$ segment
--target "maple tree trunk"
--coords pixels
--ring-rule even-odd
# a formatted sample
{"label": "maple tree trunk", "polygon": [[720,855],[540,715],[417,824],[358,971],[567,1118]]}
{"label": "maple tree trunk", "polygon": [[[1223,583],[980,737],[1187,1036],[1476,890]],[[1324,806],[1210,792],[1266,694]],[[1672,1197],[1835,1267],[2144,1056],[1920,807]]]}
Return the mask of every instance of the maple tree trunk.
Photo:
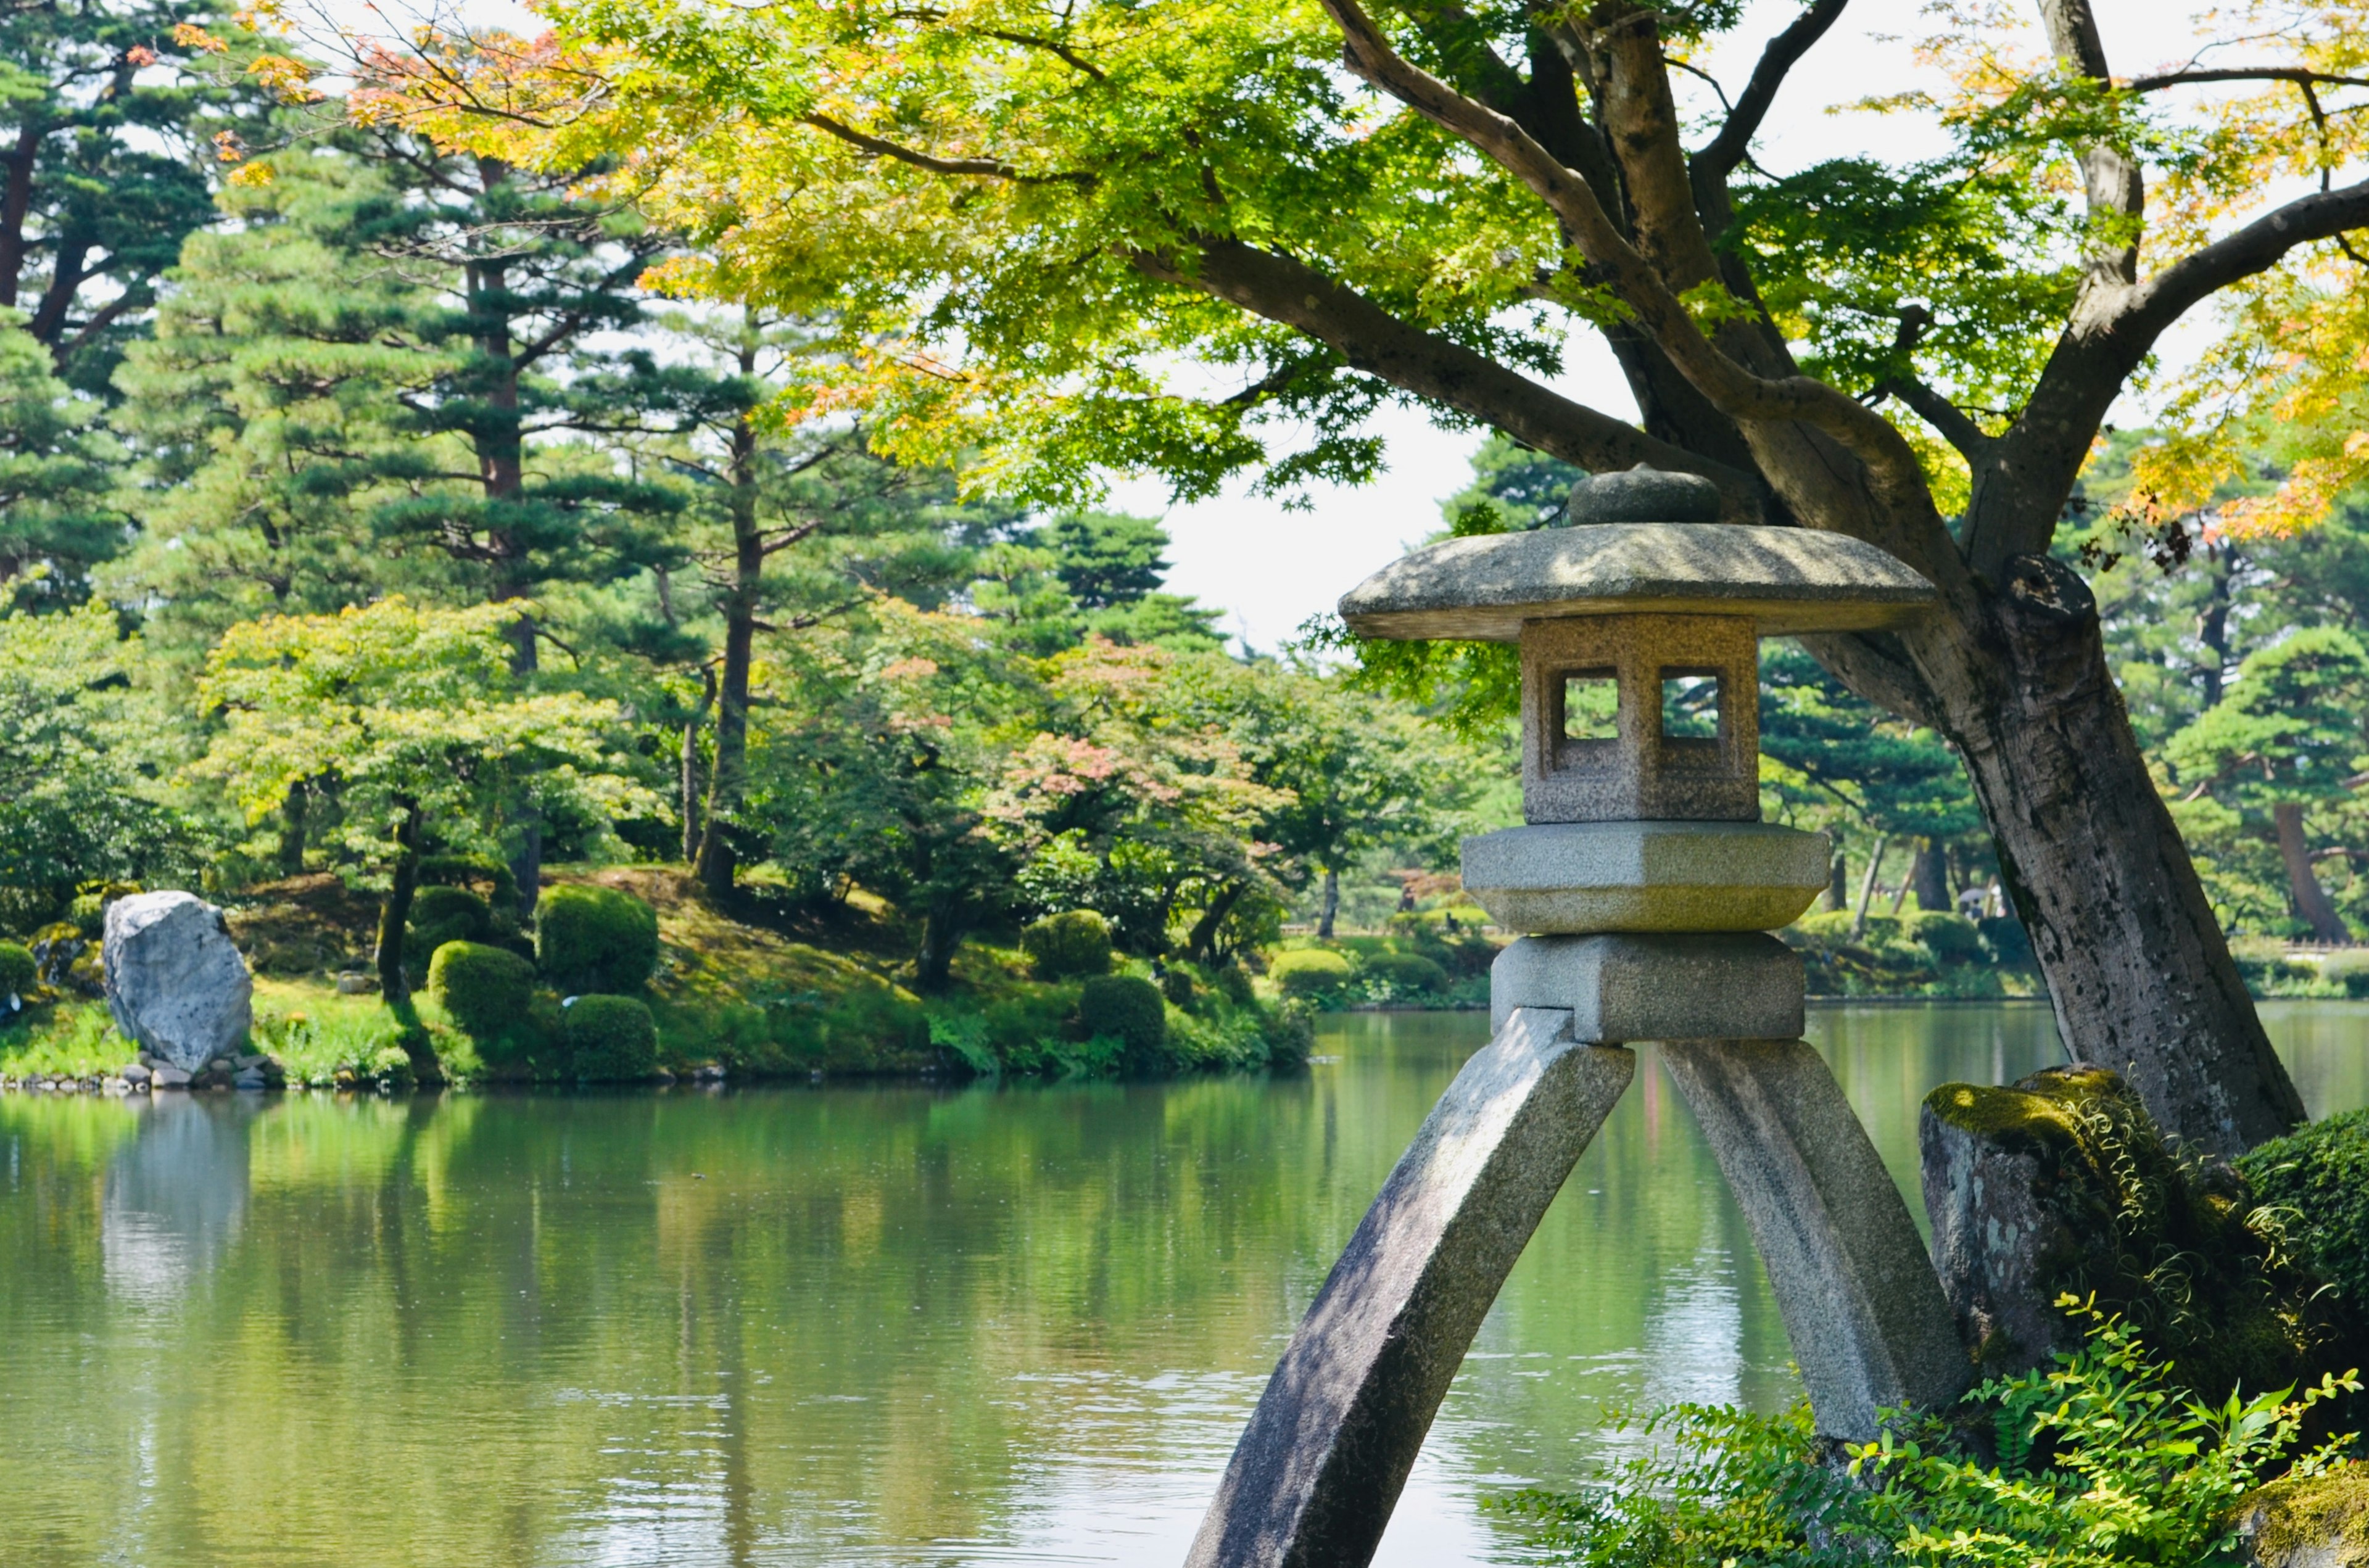
{"label": "maple tree trunk", "polygon": [[1339,902],[1339,880],[1337,871],[1329,867],[1324,872],[1317,934],[1321,940],[1333,939]]}
{"label": "maple tree trunk", "polygon": [[2061,1039],[2073,1060],[2123,1071],[2162,1127],[2205,1154],[2232,1156],[2306,1119],[2300,1098],[2269,1043],[2180,834],[2157,792],[2107,664],[2093,599],[2071,569],[2042,557],[2022,557],[1982,627],[1940,613],[1905,637],[1939,704],[1944,731],[1961,750],[1997,845],[2003,881],[2047,982]]}
{"label": "maple tree trunk", "polygon": [[1868,915],[1878,882],[1881,866],[1889,843],[1889,836],[1879,834],[1873,842],[1863,874],[1853,919],[1848,934],[1850,941],[1857,942],[1863,937]]}
{"label": "maple tree trunk", "polygon": [[2315,940],[2334,945],[2351,942],[2350,932],[2317,878],[2304,829],[2305,805],[2299,801],[2274,805],[2272,818],[2279,849],[2290,881],[2292,898],[2297,912],[2311,925]]}

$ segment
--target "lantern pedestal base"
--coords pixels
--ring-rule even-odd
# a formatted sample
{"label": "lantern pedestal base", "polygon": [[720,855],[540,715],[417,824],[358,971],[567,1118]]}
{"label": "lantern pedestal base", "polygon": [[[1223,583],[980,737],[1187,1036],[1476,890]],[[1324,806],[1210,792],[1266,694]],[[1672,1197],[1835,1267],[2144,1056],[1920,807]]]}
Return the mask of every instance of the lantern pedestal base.
{"label": "lantern pedestal base", "polygon": [[1502,950],[1491,967],[1492,1026],[1501,1027],[1516,1007],[1570,1009],[1574,1039],[1592,1044],[1701,1038],[1791,1038],[1803,1033],[1805,981],[1802,958],[1775,937],[1758,933],[1528,936]]}

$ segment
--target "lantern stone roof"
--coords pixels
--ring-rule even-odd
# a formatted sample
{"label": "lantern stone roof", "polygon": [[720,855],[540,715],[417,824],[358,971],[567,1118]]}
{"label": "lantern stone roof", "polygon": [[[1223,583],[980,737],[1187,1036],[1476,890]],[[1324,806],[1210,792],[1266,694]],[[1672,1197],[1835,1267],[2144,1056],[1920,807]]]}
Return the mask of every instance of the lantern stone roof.
{"label": "lantern stone roof", "polygon": [[1516,642],[1524,621],[1619,613],[1700,613],[1752,616],[1758,635],[1876,629],[1911,622],[1938,597],[1925,578],[1874,544],[1816,530],[1699,522],[1606,522],[1452,539],[1417,549],[1369,577],[1339,600],[1342,619],[1357,635],[1399,640],[1446,639]]}

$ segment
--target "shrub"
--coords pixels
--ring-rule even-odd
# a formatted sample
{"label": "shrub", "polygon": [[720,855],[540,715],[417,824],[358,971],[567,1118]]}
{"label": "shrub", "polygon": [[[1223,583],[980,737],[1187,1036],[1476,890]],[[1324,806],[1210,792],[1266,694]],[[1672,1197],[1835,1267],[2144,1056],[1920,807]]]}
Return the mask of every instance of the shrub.
{"label": "shrub", "polygon": [[612,995],[580,994],[566,1010],[566,1033],[571,1070],[578,1079],[596,1081],[626,1081],[649,1078],[658,1067],[658,1041],[654,1018],[648,1007],[638,999]]}
{"label": "shrub", "polygon": [[408,917],[407,940],[416,956],[429,956],[449,943],[483,943],[492,926],[491,910],[484,898],[464,888],[436,886],[418,890]]}
{"label": "shrub", "polygon": [[1147,980],[1131,977],[1103,976],[1088,980],[1080,992],[1077,1013],[1086,1036],[1118,1041],[1123,1049],[1125,1066],[1139,1070],[1157,1065],[1165,1055],[1167,1026],[1165,1002],[1157,988]]}
{"label": "shrub", "polygon": [[553,887],[543,895],[537,913],[537,957],[546,980],[565,994],[623,994],[639,990],[655,971],[659,952],[656,910],[630,894],[603,887],[568,884]]}
{"label": "shrub", "polygon": [[1450,981],[1444,966],[1420,954],[1386,952],[1368,956],[1363,967],[1366,977],[1385,982],[1394,995],[1444,992]]}
{"label": "shrub", "polygon": [[525,959],[504,949],[465,941],[452,941],[438,946],[428,967],[428,992],[461,1031],[471,1038],[488,1065],[499,1065],[532,1053],[534,1043],[531,1012],[535,982],[534,968]]}
{"label": "shrub", "polygon": [[0,942],[0,1000],[11,995],[20,995],[33,990],[38,978],[38,969],[30,950],[15,943]]}
{"label": "shrub", "polygon": [[1924,910],[1904,917],[1906,937],[1923,946],[1941,964],[1967,964],[1983,962],[1986,956],[1981,933],[1974,921],[1966,917],[1944,911]]}
{"label": "shrub", "polygon": [[1160,990],[1167,1001],[1180,1008],[1189,1008],[1196,999],[1197,989],[1195,978],[1189,970],[1181,965],[1169,967],[1159,979]]}
{"label": "shrub", "polygon": [[1100,914],[1091,910],[1070,910],[1046,917],[1023,929],[1022,944],[1038,979],[1051,980],[1107,975],[1113,956],[1109,925]]}
{"label": "shrub", "polygon": [[1349,979],[1353,969],[1345,956],[1327,948],[1295,949],[1276,955],[1269,964],[1269,975],[1287,996],[1310,996],[1336,990]]}
{"label": "shrub", "polygon": [[2260,1202],[2294,1211],[2301,1219],[2292,1238],[2317,1270],[2342,1291],[2356,1320],[2369,1318],[2369,1109],[2360,1109],[2308,1125],[2292,1135],[2261,1144],[2237,1161]]}
{"label": "shrub", "polygon": [[493,856],[471,854],[435,854],[421,857],[417,875],[422,887],[445,886],[466,887],[481,883],[486,887],[485,898],[493,906],[515,910],[518,902],[518,887],[513,875],[508,866]]}
{"label": "shrub", "polygon": [[2320,965],[2319,973],[2322,979],[2341,987],[2347,996],[2352,999],[2369,998],[2369,951],[2351,951],[2333,954]]}

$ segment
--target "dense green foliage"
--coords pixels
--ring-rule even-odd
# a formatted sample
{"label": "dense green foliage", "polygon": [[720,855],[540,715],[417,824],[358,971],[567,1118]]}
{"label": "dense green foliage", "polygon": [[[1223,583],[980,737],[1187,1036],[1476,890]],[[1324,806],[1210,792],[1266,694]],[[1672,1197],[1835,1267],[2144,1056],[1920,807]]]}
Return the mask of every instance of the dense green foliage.
{"label": "dense green foliage", "polygon": [[509,950],[464,940],[451,940],[435,947],[428,969],[427,992],[459,1029],[471,1037],[489,1065],[498,1065],[532,1047],[533,1029],[531,1013],[537,976],[531,962]]}
{"label": "dense green foliage", "polygon": [[0,942],[0,998],[21,996],[33,989],[38,974],[36,963],[30,951],[19,944]]}
{"label": "dense green foliage", "polygon": [[2369,1321],[2369,1110],[2356,1110],[2313,1123],[2289,1137],[2258,1146],[2238,1162],[2259,1201],[2283,1212],[2305,1260],[2341,1291],[2351,1311]]}
{"label": "dense green foliage", "polygon": [[568,885],[550,889],[539,906],[537,921],[537,960],[546,981],[564,993],[636,993],[649,979],[658,962],[658,930],[656,911],[647,904],[619,889],[596,886]]}
{"label": "dense green foliage", "polygon": [[639,999],[612,995],[581,995],[566,1007],[565,1028],[570,1074],[580,1080],[591,1082],[629,1082],[648,1079],[658,1068],[658,1034],[650,1008]]}
{"label": "dense green foliage", "polygon": [[1131,1070],[1145,1071],[1161,1065],[1167,1042],[1166,1005],[1160,990],[1150,981],[1133,976],[1104,976],[1086,980],[1079,991],[1078,1013],[1081,1029],[1089,1037],[1115,1041],[1122,1047],[1122,1062]]}
{"label": "dense green foliage", "polygon": [[1038,979],[1056,980],[1106,975],[1113,957],[1108,924],[1093,910],[1077,910],[1049,915],[1030,923],[1021,933],[1021,943]]}
{"label": "dense green foliage", "polygon": [[2156,1356],[2132,1326],[2068,1297],[2061,1303],[2086,1321],[2088,1345],[2052,1366],[1981,1384],[1948,1419],[1903,1415],[1879,1442],[1853,1449],[1848,1470],[1832,1463],[1814,1436],[1806,1404],[1776,1417],[1688,1405],[1623,1421],[1646,1450],[1603,1489],[1567,1494],[1528,1493],[1507,1500],[1506,1510],[1531,1520],[1558,1560],[1599,1568],[1711,1568],[1722,1564],[1837,1568],[1872,1562],[1997,1568],[2157,1568],[2236,1561],[2238,1498],[2279,1474],[2310,1475],[2336,1462],[2336,1445],[2306,1448],[2302,1431],[2313,1410],[2358,1380],[2329,1379],[2309,1387],[2200,1401],[2170,1361]]}

